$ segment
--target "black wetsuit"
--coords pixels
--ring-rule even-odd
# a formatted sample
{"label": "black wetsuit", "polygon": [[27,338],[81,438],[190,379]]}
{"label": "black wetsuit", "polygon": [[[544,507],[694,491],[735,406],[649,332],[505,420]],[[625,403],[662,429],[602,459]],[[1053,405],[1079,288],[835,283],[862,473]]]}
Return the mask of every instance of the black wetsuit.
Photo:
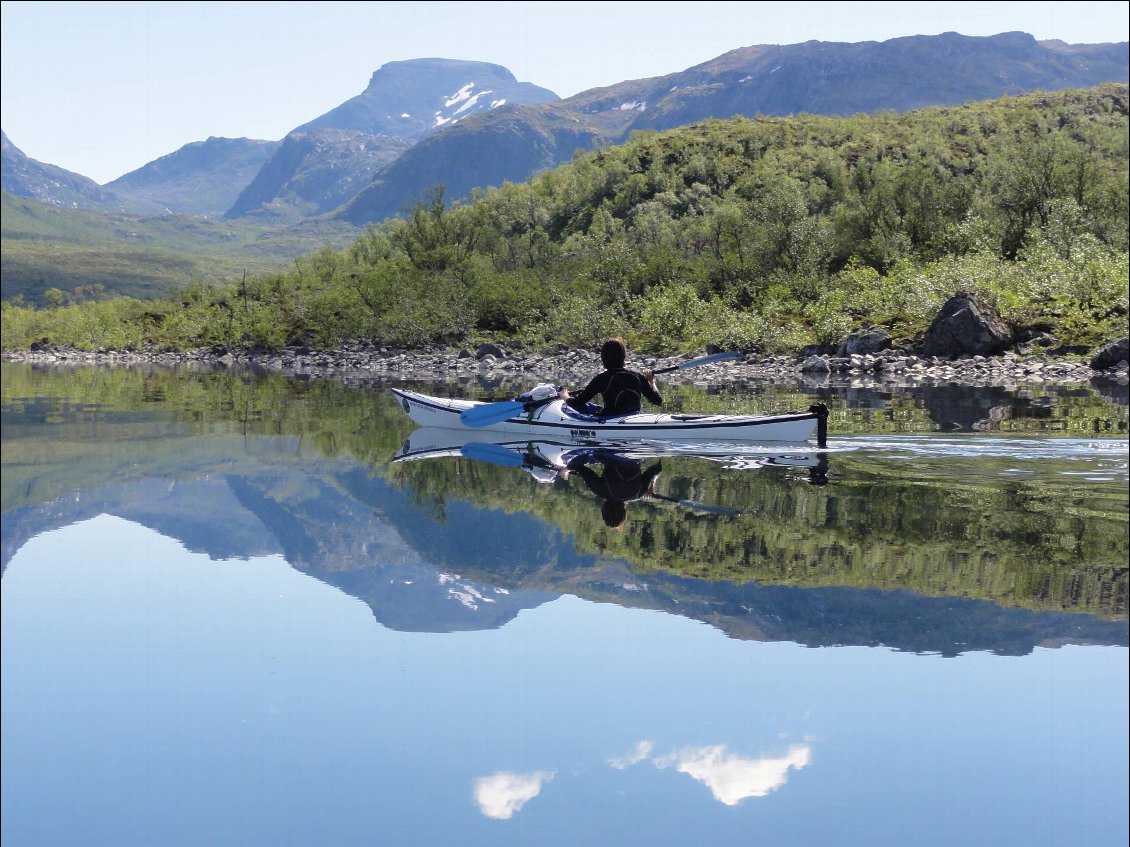
{"label": "black wetsuit", "polygon": [[570,397],[566,402],[574,408],[585,411],[585,405],[598,394],[602,395],[603,407],[598,413],[603,416],[618,416],[639,412],[641,408],[641,395],[654,404],[661,405],[663,401],[661,396],[651,385],[642,373],[624,368],[605,371],[593,378],[579,394]]}
{"label": "black wetsuit", "polygon": [[633,460],[617,460],[601,461],[603,472],[599,475],[585,463],[586,458],[569,462],[568,468],[579,475],[593,493],[603,500],[626,502],[640,499],[647,495],[654,479],[661,472],[661,464],[657,462],[644,470],[640,462]]}

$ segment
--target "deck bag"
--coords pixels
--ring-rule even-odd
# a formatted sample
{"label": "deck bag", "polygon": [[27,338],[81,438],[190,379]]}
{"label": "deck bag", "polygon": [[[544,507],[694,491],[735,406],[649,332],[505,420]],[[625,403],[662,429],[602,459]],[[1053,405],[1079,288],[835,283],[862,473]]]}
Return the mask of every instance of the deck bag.
{"label": "deck bag", "polygon": [[539,383],[535,387],[516,398],[519,401],[526,403],[542,403],[557,397],[560,391],[560,387],[551,383]]}

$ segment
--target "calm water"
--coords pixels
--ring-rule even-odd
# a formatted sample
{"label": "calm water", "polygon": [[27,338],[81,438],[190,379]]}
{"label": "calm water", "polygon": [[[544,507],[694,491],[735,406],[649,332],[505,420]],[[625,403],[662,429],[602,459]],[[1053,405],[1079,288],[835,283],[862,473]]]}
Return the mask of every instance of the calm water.
{"label": "calm water", "polygon": [[[2,365],[2,836],[4,845],[748,845],[1124,845],[1128,837],[1127,412],[1125,387],[871,390],[754,384],[719,391],[672,390],[672,401],[688,409],[784,410],[823,400],[832,410],[829,449],[638,449],[614,456],[547,444],[507,445],[415,429],[383,389],[245,375],[39,369]],[[608,500],[628,498],[623,524],[609,526]],[[475,385],[431,386],[437,392],[476,393]]]}

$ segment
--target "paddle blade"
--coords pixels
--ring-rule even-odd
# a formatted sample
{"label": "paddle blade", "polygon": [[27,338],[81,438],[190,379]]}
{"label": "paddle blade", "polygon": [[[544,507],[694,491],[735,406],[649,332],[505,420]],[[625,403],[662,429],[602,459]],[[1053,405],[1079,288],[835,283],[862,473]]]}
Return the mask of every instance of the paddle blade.
{"label": "paddle blade", "polygon": [[678,370],[700,366],[720,362],[731,361],[742,358],[743,354],[738,351],[732,351],[714,354],[683,362],[676,365],[654,370],[655,374],[669,373]]}
{"label": "paddle blade", "polygon": [[500,423],[521,412],[525,405],[519,401],[502,401],[495,403],[489,403],[469,408],[460,414],[460,421],[466,427],[477,428]]}
{"label": "paddle blade", "polygon": [[681,363],[675,366],[678,369],[682,369],[720,362],[735,360],[741,358],[743,354],[737,351],[733,351],[709,355]]}
{"label": "paddle blade", "polygon": [[522,467],[525,460],[521,454],[503,446],[487,443],[472,442],[463,445],[460,449],[463,456],[470,459],[506,467]]}

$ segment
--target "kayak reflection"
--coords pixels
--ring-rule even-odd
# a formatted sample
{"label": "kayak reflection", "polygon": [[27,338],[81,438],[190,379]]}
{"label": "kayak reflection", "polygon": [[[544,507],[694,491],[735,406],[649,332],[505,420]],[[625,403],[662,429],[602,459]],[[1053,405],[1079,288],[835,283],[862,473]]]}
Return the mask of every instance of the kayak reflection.
{"label": "kayak reflection", "polygon": [[698,443],[685,445],[671,442],[625,442],[613,445],[583,446],[567,443],[515,439],[504,433],[476,432],[424,427],[413,432],[393,458],[394,462],[446,457],[460,457],[505,467],[521,468],[539,483],[550,484],[576,477],[602,501],[602,517],[609,527],[618,528],[625,523],[628,503],[640,500],[667,502],[701,513],[720,515],[740,515],[737,510],[666,496],[655,491],[655,484],[662,470],[662,459],[671,457],[707,459],[732,470],[746,470],[773,466],[807,469],[807,482],[817,485],[827,484],[828,461],[824,452],[772,452],[770,448],[748,445]]}

